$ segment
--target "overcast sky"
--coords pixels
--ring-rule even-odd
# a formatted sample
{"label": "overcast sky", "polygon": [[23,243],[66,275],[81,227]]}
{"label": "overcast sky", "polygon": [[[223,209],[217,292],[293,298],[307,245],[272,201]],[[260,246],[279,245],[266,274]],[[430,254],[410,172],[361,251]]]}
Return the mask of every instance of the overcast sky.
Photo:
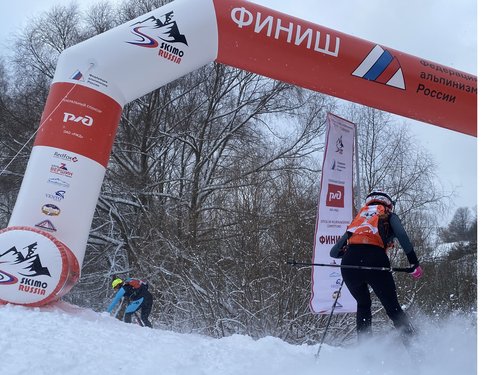
{"label": "overcast sky", "polygon": [[[335,30],[377,43],[447,66],[472,74],[477,75],[477,17],[475,0],[423,0],[417,1],[381,0],[252,0],[256,3]],[[471,208],[477,206],[477,138],[401,117],[394,116],[399,120],[408,124],[422,146],[434,155],[441,181],[447,190],[454,188],[457,194],[456,205],[450,212],[450,219],[456,208],[466,206]],[[57,0],[19,0],[15,1],[2,1],[0,5],[0,34],[3,47],[10,47],[9,36],[23,28],[30,18],[39,16],[56,4],[65,4],[69,1]],[[84,9],[99,0],[73,0]],[[114,4],[122,0],[112,0]]]}

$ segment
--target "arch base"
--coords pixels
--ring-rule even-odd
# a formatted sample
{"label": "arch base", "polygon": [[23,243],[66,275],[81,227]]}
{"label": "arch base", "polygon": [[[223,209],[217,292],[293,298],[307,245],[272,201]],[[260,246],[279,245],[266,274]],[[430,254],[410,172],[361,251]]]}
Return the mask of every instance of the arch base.
{"label": "arch base", "polygon": [[62,297],[76,284],[80,275],[80,269],[77,259],[69,248],[50,234],[39,229],[25,226],[15,226],[6,228],[0,231],[0,304],[9,303],[36,307],[45,305]]}

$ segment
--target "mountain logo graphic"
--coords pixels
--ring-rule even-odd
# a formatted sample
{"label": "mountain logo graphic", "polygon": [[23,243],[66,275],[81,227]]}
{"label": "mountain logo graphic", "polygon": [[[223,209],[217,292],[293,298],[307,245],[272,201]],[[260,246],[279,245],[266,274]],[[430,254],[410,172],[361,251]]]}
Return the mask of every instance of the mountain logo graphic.
{"label": "mountain logo graphic", "polygon": [[139,39],[134,41],[127,41],[127,43],[148,48],[155,48],[159,46],[159,40],[169,43],[180,43],[188,45],[185,35],[181,34],[176,21],[173,21],[173,11],[172,11],[162,16],[162,19],[151,16],[144,20],[136,23],[132,25],[132,33]]}
{"label": "mountain logo graphic", "polygon": [[354,76],[358,77],[381,84],[405,90],[405,82],[403,72],[398,59],[392,55],[389,51],[384,49],[380,46],[376,45],[365,58],[352,74]]}
{"label": "mountain logo graphic", "polygon": [[38,246],[37,242],[34,242],[23,248],[23,251],[18,251],[16,247],[14,246],[0,255],[0,285],[8,285],[16,283],[18,279],[17,275],[28,277],[33,277],[45,275],[51,277],[51,275],[47,267],[43,266],[38,254],[36,252]]}

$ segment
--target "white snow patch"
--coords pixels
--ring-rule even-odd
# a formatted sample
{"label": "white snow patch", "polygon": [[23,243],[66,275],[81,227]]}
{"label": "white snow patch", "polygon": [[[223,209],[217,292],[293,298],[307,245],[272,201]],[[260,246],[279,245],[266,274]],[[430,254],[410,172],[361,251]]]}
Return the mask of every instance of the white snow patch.
{"label": "white snow patch", "polygon": [[198,335],[177,333],[166,330],[143,328],[136,325],[123,323],[105,313],[99,313],[61,302],[51,306],[40,308],[32,308],[10,305],[0,306],[0,350],[2,361],[0,368],[0,375],[28,374],[33,375],[94,375],[113,374],[128,375],[157,374],[194,375],[262,375],[372,374],[397,375],[406,374],[445,375],[471,375],[476,373],[476,332],[475,317],[453,317],[437,323],[423,318],[414,323],[421,331],[410,356],[392,330],[385,335],[376,337],[364,344],[348,347],[335,347],[324,344],[316,361],[317,345],[292,345],[272,336],[256,340],[242,334],[218,339]]}

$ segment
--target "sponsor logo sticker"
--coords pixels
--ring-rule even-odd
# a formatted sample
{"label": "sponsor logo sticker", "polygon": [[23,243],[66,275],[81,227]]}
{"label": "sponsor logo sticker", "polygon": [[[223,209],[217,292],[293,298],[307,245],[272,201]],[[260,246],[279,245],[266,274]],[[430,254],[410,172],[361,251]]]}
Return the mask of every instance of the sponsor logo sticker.
{"label": "sponsor logo sticker", "polygon": [[151,16],[135,23],[131,27],[131,32],[134,36],[133,40],[126,41],[126,43],[145,48],[158,49],[157,56],[167,62],[181,64],[184,56],[186,47],[188,47],[188,42],[185,35],[182,34],[174,17],[174,12],[171,11],[159,17]]}
{"label": "sponsor logo sticker", "polygon": [[55,232],[57,231],[56,228],[50,220],[45,220],[35,224],[35,227],[51,232]]}
{"label": "sponsor logo sticker", "polygon": [[50,171],[51,173],[60,175],[66,177],[72,178],[73,174],[73,172],[69,171],[66,164],[61,162],[59,165],[55,165],[53,164],[50,169]]}
{"label": "sponsor logo sticker", "polygon": [[57,206],[53,204],[44,204],[41,209],[43,214],[50,216],[57,216],[59,215],[61,211],[58,206]]}
{"label": "sponsor logo sticker", "polygon": [[58,202],[62,201],[65,197],[66,190],[59,190],[52,193],[47,193],[46,192],[45,197],[54,201]]}
{"label": "sponsor logo sticker", "polygon": [[63,187],[68,188],[69,188],[70,184],[63,180],[59,178],[50,178],[46,181],[49,183]]}
{"label": "sponsor logo sticker", "polygon": [[343,208],[344,206],[344,186],[340,185],[330,184],[328,184],[328,188],[326,200],[326,206],[331,207]]}
{"label": "sponsor logo sticker", "polygon": [[78,158],[75,156],[70,155],[66,153],[60,153],[56,151],[53,155],[55,158],[64,160],[68,162],[72,162],[74,163],[78,162]]}

